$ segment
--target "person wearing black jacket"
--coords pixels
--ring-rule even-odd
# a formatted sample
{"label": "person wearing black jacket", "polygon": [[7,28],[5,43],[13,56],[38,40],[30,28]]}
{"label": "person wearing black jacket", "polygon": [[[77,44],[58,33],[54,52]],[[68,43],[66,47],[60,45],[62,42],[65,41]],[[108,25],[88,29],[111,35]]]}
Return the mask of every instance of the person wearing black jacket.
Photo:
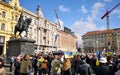
{"label": "person wearing black jacket", "polygon": [[108,60],[107,64],[110,70],[110,75],[115,75],[115,73],[117,70],[116,64],[113,62],[113,56],[107,56],[107,60]]}
{"label": "person wearing black jacket", "polygon": [[80,66],[79,64],[78,73],[81,75],[92,75],[92,71],[90,65],[85,62],[85,57],[83,55],[81,58],[82,62]]}
{"label": "person wearing black jacket", "polygon": [[99,63],[100,61],[100,65],[96,67],[95,72],[96,75],[110,75],[110,70],[108,66],[106,65],[107,61],[106,58],[102,57],[102,59],[101,57]]}
{"label": "person wearing black jacket", "polygon": [[14,75],[20,75],[20,58],[18,57],[16,58],[15,59],[13,66],[14,64]]}
{"label": "person wearing black jacket", "polygon": [[83,64],[82,63],[81,56],[78,54],[75,61],[75,73],[78,74],[79,74],[79,65]]}

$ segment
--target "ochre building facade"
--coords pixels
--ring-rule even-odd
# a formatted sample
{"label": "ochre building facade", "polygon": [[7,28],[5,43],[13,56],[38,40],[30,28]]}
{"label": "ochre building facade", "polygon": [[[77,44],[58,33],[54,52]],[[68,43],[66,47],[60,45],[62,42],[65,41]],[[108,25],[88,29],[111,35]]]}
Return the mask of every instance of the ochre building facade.
{"label": "ochre building facade", "polygon": [[120,28],[116,28],[116,29],[102,30],[88,32],[82,36],[83,44],[84,52],[92,52],[101,51],[105,49],[105,50],[114,52],[116,50],[120,50]]}
{"label": "ochre building facade", "polygon": [[7,45],[7,41],[12,37],[14,33],[13,34],[14,28],[14,27],[16,24],[21,11],[22,11],[22,9],[19,5],[19,4],[18,0],[14,0],[10,1],[7,3],[5,3],[5,2],[1,0],[0,3],[0,55],[7,53],[6,52]]}

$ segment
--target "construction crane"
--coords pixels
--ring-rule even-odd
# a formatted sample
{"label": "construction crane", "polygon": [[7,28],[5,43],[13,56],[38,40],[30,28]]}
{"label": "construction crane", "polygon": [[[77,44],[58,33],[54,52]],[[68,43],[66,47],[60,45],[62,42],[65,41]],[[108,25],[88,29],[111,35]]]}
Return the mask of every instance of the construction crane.
{"label": "construction crane", "polygon": [[[58,27],[59,31],[61,31],[61,27],[58,15],[56,11],[56,9],[54,9],[55,14],[58,22],[59,28]],[[59,34],[59,40],[60,38],[59,43],[59,48],[61,48],[61,34]]]}
{"label": "construction crane", "polygon": [[59,27],[61,27],[58,16],[56,10],[57,9],[54,9],[55,13],[58,23]]}
{"label": "construction crane", "polygon": [[116,8],[120,5],[120,3],[117,4],[117,5],[110,10],[107,10],[105,14],[101,17],[101,19],[105,19],[103,18],[106,17],[107,23],[107,30],[109,30],[109,14]]}
{"label": "construction crane", "polygon": [[108,44],[108,51],[109,53],[111,43],[110,40],[110,36],[109,23],[109,14],[116,8],[120,5],[120,1],[117,5],[110,10],[107,10],[105,14],[101,17],[101,19],[105,19],[103,18],[106,17],[107,23],[108,36],[107,42]]}

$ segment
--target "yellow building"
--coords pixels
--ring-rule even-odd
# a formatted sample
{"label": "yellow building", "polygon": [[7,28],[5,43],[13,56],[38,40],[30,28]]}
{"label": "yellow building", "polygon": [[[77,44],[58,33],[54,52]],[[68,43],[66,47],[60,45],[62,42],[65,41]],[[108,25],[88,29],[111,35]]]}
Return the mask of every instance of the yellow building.
{"label": "yellow building", "polygon": [[5,0],[0,0],[0,55],[5,54],[6,54],[7,45],[7,41],[12,37],[13,37],[14,26],[15,26],[18,20],[19,16],[22,11],[22,8],[19,4],[19,0],[9,0],[9,2],[7,3],[3,1]]}

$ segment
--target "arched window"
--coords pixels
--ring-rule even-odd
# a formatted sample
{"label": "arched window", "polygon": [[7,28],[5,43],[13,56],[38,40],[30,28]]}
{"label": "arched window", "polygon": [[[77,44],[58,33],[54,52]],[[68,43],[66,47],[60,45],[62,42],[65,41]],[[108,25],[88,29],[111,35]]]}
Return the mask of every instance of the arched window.
{"label": "arched window", "polygon": [[6,24],[2,23],[1,28],[1,30],[5,30],[5,25]]}

